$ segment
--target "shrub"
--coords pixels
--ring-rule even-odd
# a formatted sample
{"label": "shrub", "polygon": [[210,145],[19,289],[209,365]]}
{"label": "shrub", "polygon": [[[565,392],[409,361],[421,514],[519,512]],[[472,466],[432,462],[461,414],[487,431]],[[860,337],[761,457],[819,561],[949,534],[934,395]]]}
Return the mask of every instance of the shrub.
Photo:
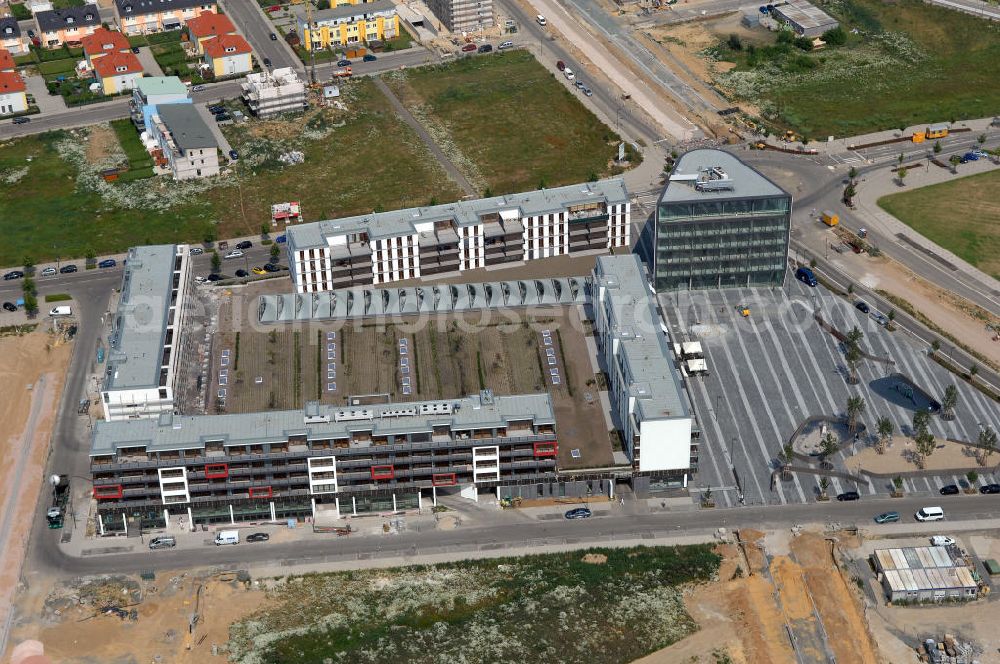
{"label": "shrub", "polygon": [[59,293],[57,294],[48,294],[44,296],[45,302],[48,303],[66,301],[73,299],[69,294]]}
{"label": "shrub", "polygon": [[847,40],[847,33],[839,26],[823,33],[822,38],[828,45],[835,46],[841,46],[845,44]]}

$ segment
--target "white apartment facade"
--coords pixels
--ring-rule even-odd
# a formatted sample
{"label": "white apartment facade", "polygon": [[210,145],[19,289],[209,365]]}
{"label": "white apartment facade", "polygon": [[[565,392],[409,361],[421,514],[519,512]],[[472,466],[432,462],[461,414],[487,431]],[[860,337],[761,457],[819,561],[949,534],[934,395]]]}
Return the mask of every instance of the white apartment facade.
{"label": "white apartment facade", "polygon": [[478,200],[388,212],[289,227],[287,247],[288,258],[297,293],[319,292],[357,285],[381,284],[479,268],[492,268],[558,256],[610,250],[630,246],[630,203],[622,180],[616,179]]}
{"label": "white apartment facade", "polygon": [[270,72],[266,71],[247,75],[242,84],[242,97],[254,115],[260,118],[269,118],[284,113],[301,112],[306,104],[306,90],[305,83],[292,68],[279,68]]}

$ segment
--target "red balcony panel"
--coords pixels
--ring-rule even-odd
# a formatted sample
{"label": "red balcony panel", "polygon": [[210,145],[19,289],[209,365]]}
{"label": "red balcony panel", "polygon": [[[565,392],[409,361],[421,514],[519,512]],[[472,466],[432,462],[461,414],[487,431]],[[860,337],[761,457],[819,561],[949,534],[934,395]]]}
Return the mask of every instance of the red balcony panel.
{"label": "red balcony panel", "polygon": [[251,487],[249,490],[249,498],[271,498],[273,495],[273,491],[271,486],[267,486],[265,487]]}
{"label": "red balcony panel", "polygon": [[228,464],[222,463],[217,463],[213,464],[205,464],[205,475],[206,479],[223,479],[228,477]]}
{"label": "red balcony panel", "polygon": [[120,484],[116,484],[112,485],[95,485],[93,488],[93,497],[98,500],[110,500],[121,499],[123,496],[123,486]]}
{"label": "red balcony panel", "polygon": [[373,465],[370,470],[372,480],[389,480],[394,478],[394,467],[391,465]]}
{"label": "red balcony panel", "polygon": [[533,452],[534,457],[555,457],[558,453],[558,443],[555,441],[549,441],[547,442],[535,442],[533,445]]}
{"label": "red balcony panel", "polygon": [[456,473],[453,473],[432,474],[432,486],[453,486],[457,484]]}

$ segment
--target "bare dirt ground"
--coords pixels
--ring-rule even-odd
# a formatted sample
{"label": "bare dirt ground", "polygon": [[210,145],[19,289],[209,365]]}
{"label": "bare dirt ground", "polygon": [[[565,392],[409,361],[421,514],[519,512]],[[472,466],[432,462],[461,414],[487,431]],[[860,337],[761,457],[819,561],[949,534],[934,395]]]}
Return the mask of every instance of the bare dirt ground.
{"label": "bare dirt ground", "polygon": [[86,157],[89,163],[99,163],[112,154],[120,151],[118,140],[114,132],[109,126],[103,125],[94,125],[90,129],[86,145]]}
{"label": "bare dirt ground", "polygon": [[72,345],[39,329],[24,336],[9,336],[0,338],[0,355],[4,360],[0,367],[0,421],[4,426],[0,476],[0,538],[0,625],[5,624],[18,583],[26,544],[34,516],[34,511],[44,477],[44,468],[55,414],[71,352]]}
{"label": "bare dirt ground", "polygon": [[[880,455],[872,448],[867,448],[845,459],[846,467],[853,472],[857,472],[859,468],[876,473],[889,473],[922,470],[917,464],[915,445],[911,438],[897,435],[892,438],[884,454]],[[937,439],[937,446],[932,455],[925,460],[924,470],[935,471],[943,471],[957,469],[965,470],[978,467],[974,448],[943,439]]]}

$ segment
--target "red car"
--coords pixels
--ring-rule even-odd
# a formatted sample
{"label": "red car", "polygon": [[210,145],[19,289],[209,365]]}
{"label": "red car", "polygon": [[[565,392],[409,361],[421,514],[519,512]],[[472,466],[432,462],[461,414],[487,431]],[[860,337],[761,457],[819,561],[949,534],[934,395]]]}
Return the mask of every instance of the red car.
{"label": "red car", "polygon": [[564,71],[566,67],[566,65],[562,60],[558,60],[560,61],[557,61],[556,66],[559,71]]}
{"label": "red car", "polygon": [[461,51],[464,52],[470,52],[475,51],[477,50],[477,46],[475,44],[469,43],[462,47]]}

